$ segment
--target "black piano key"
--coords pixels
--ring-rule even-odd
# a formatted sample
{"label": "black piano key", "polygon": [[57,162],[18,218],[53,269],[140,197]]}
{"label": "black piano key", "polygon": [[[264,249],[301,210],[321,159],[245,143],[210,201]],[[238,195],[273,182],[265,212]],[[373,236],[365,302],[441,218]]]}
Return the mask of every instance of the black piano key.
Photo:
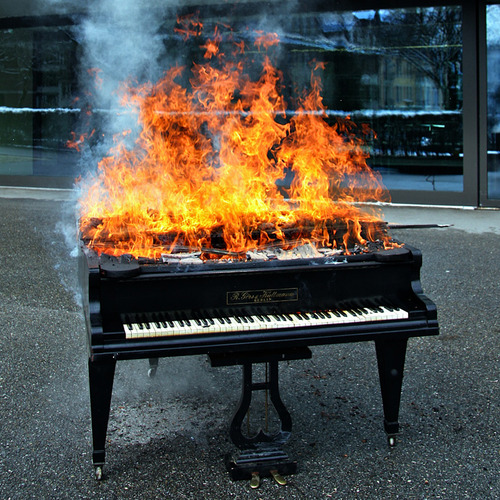
{"label": "black piano key", "polygon": [[223,325],[226,324],[226,318],[222,311],[218,309],[214,309],[216,310],[213,310],[211,316],[216,319],[219,323]]}
{"label": "black piano key", "polygon": [[179,313],[179,318],[178,320],[181,326],[184,327],[188,327],[192,326],[191,323],[191,322],[187,317],[185,312],[181,312],[183,313]]}
{"label": "black piano key", "polygon": [[262,308],[257,308],[256,310],[258,319],[261,321],[266,322],[270,322],[271,320],[271,319],[267,313],[262,310]]}
{"label": "black piano key", "polygon": [[166,322],[169,328],[174,328],[174,321],[172,317],[167,313],[163,313],[162,315],[164,318],[164,322]]}
{"label": "black piano key", "polygon": [[126,328],[132,329],[132,325],[134,322],[133,318],[129,315],[125,315],[123,319],[124,319],[124,324],[128,327]]}

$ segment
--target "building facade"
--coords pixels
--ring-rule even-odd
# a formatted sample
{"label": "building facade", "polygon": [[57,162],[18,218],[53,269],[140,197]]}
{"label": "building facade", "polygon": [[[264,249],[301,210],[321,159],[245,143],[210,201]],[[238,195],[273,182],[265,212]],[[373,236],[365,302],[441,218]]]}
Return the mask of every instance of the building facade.
{"label": "building facade", "polygon": [[[311,63],[321,61],[322,98],[330,121],[348,118],[374,132],[365,138],[370,166],[380,173],[394,203],[495,207],[500,207],[500,3],[483,1],[463,2],[339,0],[335,1],[289,2],[248,0],[234,3],[214,0],[168,1],[104,0],[83,6],[62,0],[42,1],[35,0],[0,6],[0,186],[19,186],[71,188],[76,178],[95,167],[95,152],[101,150],[112,131],[107,129],[110,116],[116,113],[112,96],[120,79],[135,78],[142,81],[159,77],[169,67],[199,58],[202,46],[187,41],[178,20],[200,15],[207,32],[231,32],[231,40],[249,41],[256,33],[277,32],[280,42],[276,56],[282,75],[282,87],[291,111],[301,90],[310,86]],[[109,93],[109,99],[94,100],[96,92]],[[92,156],[82,145],[92,149]]]}

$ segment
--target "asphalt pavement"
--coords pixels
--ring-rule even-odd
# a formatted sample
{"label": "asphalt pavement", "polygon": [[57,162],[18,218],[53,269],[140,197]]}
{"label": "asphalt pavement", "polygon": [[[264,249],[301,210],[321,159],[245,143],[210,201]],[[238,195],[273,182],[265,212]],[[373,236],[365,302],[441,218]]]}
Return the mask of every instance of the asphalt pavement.
{"label": "asphalt pavement", "polygon": [[298,472],[282,487],[267,477],[255,491],[244,481],[232,481],[225,470],[224,457],[235,450],[227,430],[240,396],[241,375],[239,367],[212,368],[203,355],[161,360],[155,379],[147,378],[147,360],[118,362],[108,434],[105,480],[95,481],[91,457],[91,432],[88,387],[86,334],[77,275],[76,226],[72,201],[52,201],[29,194],[32,198],[0,198],[0,499],[90,499],[155,498],[346,499],[500,499],[500,415],[499,411],[500,295],[500,212],[495,210],[469,210],[404,207],[386,207],[386,218],[391,224],[452,224],[448,227],[393,229],[393,236],[423,251],[421,279],[425,293],[437,304],[441,332],[439,336],[409,339],[400,412],[401,431],[395,447],[389,449],[382,422],[382,408],[374,347],[371,342],[314,347],[312,359],[281,363],[280,374],[281,395],[293,418],[293,433],[285,449],[298,463]]}

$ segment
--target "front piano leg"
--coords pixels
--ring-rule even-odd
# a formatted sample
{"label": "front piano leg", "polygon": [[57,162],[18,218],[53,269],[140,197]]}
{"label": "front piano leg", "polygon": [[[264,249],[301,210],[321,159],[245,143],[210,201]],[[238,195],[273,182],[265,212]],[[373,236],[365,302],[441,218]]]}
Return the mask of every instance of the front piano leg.
{"label": "front piano leg", "polygon": [[89,358],[89,381],[91,410],[93,449],[93,464],[95,468],[95,476],[98,480],[102,479],[102,470],[105,463],[105,444],[109,417],[113,383],[116,363],[116,359],[111,359],[104,361],[94,361]]}
{"label": "front piano leg", "polygon": [[395,436],[399,431],[399,411],[404,368],[407,343],[407,338],[400,340],[376,340],[375,343],[384,413],[384,427],[388,437],[388,442],[391,447],[396,444]]}

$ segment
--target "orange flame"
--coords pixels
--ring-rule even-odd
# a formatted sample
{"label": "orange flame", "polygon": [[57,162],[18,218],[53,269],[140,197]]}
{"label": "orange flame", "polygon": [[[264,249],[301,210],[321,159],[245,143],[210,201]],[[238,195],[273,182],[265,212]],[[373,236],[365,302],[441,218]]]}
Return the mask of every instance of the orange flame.
{"label": "orange flame", "polygon": [[[156,258],[180,245],[196,249],[218,246],[232,252],[244,252],[276,241],[291,247],[306,239],[319,246],[337,246],[335,225],[341,222],[344,228],[340,245],[346,248],[350,244],[380,237],[380,233],[372,229],[362,234],[362,223],[375,223],[380,215],[364,212],[354,203],[387,199],[387,194],[378,177],[366,164],[367,155],[351,121],[329,126],[316,70],[322,68],[322,63],[316,63],[311,73],[311,90],[301,98],[295,111],[289,112],[281,90],[282,75],[273,65],[268,54],[264,57],[261,75],[255,82],[244,71],[243,58],[228,61],[220,51],[222,39],[219,30],[204,46],[208,63],[192,65],[189,90],[177,82],[187,69],[173,66],[156,84],[126,85],[122,103],[137,112],[141,130],[134,147],[130,150],[118,136],[115,146],[99,164],[97,175],[79,181],[82,193],[80,221],[82,236],[93,249],[112,255],[129,255]],[[194,18],[183,19],[177,31],[187,36],[198,35],[201,24]],[[258,49],[267,49],[278,41],[277,34],[259,34],[254,42]],[[237,41],[233,56],[243,53],[244,45]],[[293,178],[288,188],[283,187],[289,177]]]}
{"label": "orange flame", "polygon": [[179,27],[174,28],[174,32],[181,34],[185,40],[192,36],[198,36],[201,34],[203,25],[199,20],[197,15],[193,14],[189,14],[184,16],[177,18],[177,23]]}
{"label": "orange flame", "polygon": [[261,51],[262,47],[266,50],[270,47],[279,43],[279,36],[275,33],[265,33],[260,30],[256,31],[257,36],[254,43],[256,47]]}
{"label": "orange flame", "polygon": [[75,132],[71,132],[71,136],[72,138],[66,142],[66,146],[69,148],[74,149],[79,152],[82,150],[82,146],[85,141],[93,136],[95,132],[95,129],[93,129],[90,134],[90,135],[86,133],[80,134],[81,135],[77,138]]}

